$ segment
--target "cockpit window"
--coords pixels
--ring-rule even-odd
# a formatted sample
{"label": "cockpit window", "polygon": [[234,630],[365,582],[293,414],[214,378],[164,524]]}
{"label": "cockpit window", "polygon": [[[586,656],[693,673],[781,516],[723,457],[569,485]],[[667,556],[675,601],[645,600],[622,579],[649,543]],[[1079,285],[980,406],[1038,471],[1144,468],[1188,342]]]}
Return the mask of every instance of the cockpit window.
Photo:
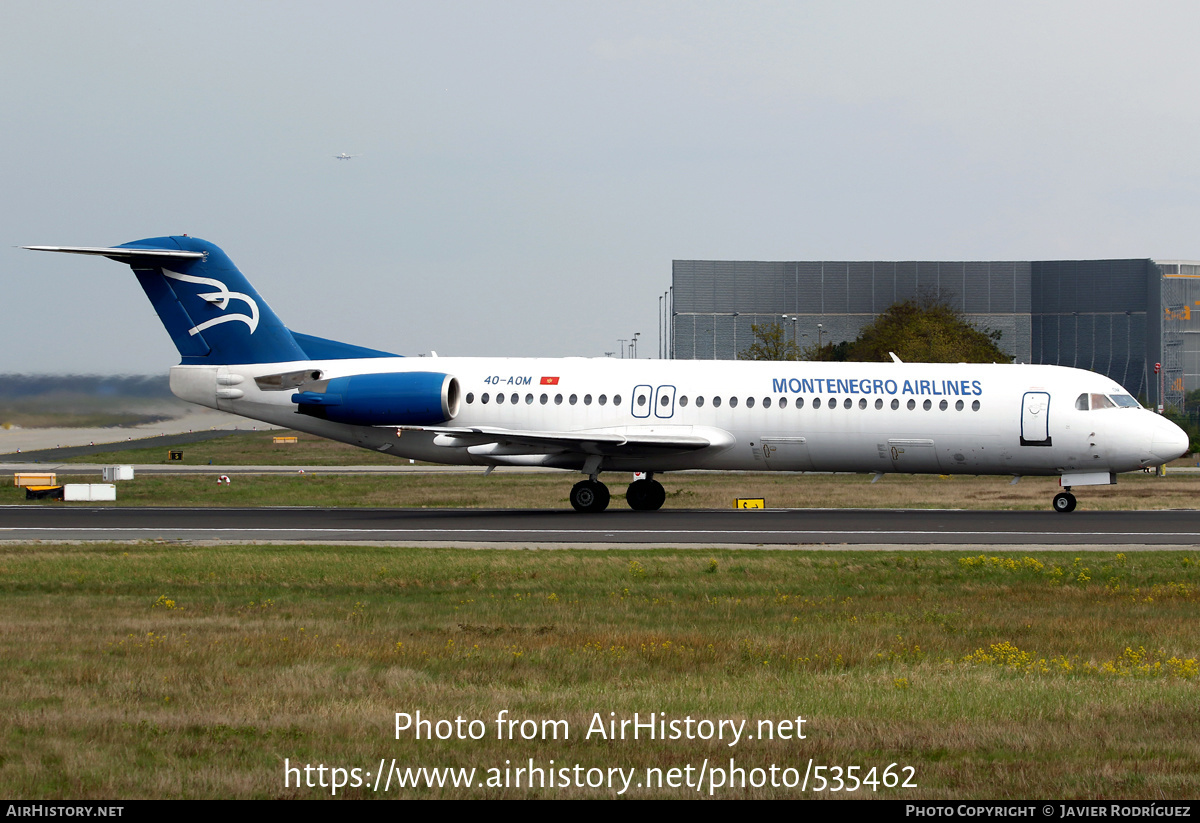
{"label": "cockpit window", "polygon": [[1088,395],[1087,393],[1082,393],[1077,399],[1075,405],[1076,409],[1085,411],[1089,410]]}
{"label": "cockpit window", "polygon": [[1091,396],[1091,408],[1094,410],[1108,408],[1115,408],[1116,404],[1111,401],[1108,397],[1102,394],[1094,393]]}
{"label": "cockpit window", "polygon": [[1116,406],[1124,408],[1139,408],[1140,404],[1131,396],[1126,394],[1115,394],[1109,397]]}

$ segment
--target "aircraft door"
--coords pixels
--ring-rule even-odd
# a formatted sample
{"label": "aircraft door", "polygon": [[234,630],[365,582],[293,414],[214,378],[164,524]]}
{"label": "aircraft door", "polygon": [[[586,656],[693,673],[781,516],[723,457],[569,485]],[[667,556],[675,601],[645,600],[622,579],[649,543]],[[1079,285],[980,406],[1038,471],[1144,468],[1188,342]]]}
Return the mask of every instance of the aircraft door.
{"label": "aircraft door", "polygon": [[673,416],[675,405],[675,386],[664,385],[657,388],[655,394],[654,409],[654,413],[656,417],[665,419]]}
{"label": "aircraft door", "polygon": [[633,416],[639,418],[646,418],[650,416],[654,393],[652,387],[648,385],[639,385],[634,388],[631,400],[631,411]]}
{"label": "aircraft door", "polygon": [[812,471],[813,465],[805,437],[799,436],[763,437],[754,448],[760,453],[767,469],[778,471]]}
{"label": "aircraft door", "polygon": [[1050,395],[1046,392],[1031,392],[1024,393],[1022,403],[1020,445],[1025,446],[1052,446],[1052,441],[1049,433],[1048,420],[1048,412],[1050,401]]}
{"label": "aircraft door", "polygon": [[934,439],[891,438],[887,442],[887,447],[892,463],[893,471],[908,473],[933,473],[939,471]]}

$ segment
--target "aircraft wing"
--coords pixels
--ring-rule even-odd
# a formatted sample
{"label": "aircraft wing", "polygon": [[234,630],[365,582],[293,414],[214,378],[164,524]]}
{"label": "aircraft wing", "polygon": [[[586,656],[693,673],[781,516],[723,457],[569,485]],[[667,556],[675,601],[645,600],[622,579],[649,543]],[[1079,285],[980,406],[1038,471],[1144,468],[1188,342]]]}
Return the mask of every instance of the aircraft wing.
{"label": "aircraft wing", "polygon": [[466,448],[473,454],[493,454],[500,455],[570,453],[627,457],[693,451],[713,446],[727,446],[733,443],[732,436],[720,429],[705,429],[688,433],[658,430],[588,431],[564,432],[516,430],[486,427],[397,426],[398,435],[408,430],[435,434],[433,443],[437,446]]}

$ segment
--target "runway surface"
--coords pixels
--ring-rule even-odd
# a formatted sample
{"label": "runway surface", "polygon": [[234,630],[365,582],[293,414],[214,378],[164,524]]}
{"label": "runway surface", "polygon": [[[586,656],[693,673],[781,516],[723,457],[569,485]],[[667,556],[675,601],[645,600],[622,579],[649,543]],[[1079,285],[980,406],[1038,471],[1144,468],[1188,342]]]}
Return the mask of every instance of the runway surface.
{"label": "runway surface", "polygon": [[942,548],[965,545],[1128,548],[1200,546],[1200,511],[1077,512],[1066,515],[1051,512],[998,512],[942,510],[759,510],[634,512],[620,509],[585,516],[571,511],[272,508],[189,508],[69,507],[53,504],[0,506],[0,541],[107,541],[160,540],[283,543],[298,542],[536,546],[579,545],[589,547],[634,545],[713,546],[926,546]]}

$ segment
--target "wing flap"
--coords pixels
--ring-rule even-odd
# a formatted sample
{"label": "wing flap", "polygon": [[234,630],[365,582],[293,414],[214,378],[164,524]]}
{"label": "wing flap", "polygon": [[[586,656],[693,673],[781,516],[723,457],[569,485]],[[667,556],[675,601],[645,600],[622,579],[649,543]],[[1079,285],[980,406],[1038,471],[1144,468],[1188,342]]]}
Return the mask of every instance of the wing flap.
{"label": "wing flap", "polygon": [[408,431],[419,431],[435,435],[433,444],[453,448],[466,448],[474,454],[527,454],[574,453],[596,455],[629,456],[694,451],[715,446],[731,445],[732,437],[722,430],[705,430],[703,434],[657,433],[645,431],[579,431],[575,432],[525,431],[486,427],[433,427],[397,426],[398,435]]}

